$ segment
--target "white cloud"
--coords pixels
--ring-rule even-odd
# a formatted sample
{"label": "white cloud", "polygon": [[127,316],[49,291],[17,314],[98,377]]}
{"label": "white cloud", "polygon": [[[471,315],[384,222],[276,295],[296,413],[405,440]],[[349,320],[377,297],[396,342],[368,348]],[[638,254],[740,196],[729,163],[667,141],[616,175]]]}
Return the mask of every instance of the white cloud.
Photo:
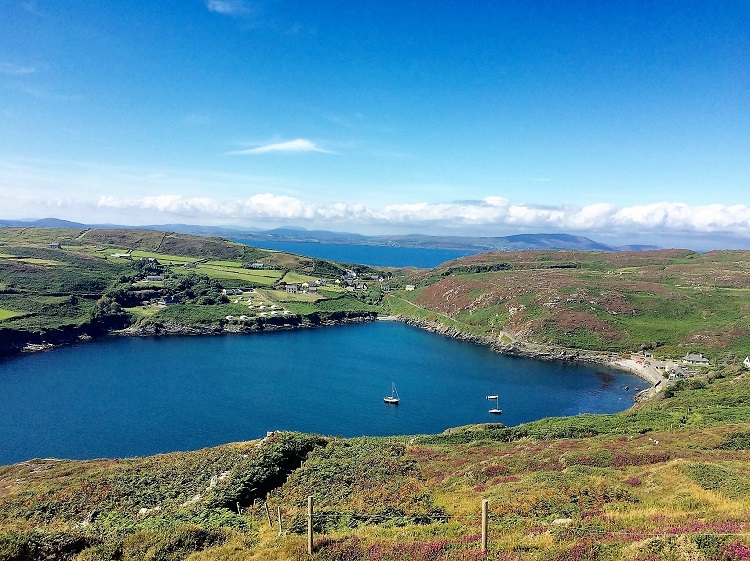
{"label": "white cloud", "polygon": [[605,203],[601,203],[580,207],[539,207],[522,204],[512,204],[502,197],[488,197],[484,200],[437,204],[425,202],[370,208],[362,204],[306,202],[295,197],[262,193],[244,199],[221,201],[206,197],[184,198],[179,195],[163,195],[132,199],[101,197],[98,204],[99,208],[111,208],[152,211],[185,217],[200,217],[206,220],[256,220],[282,222],[301,221],[322,224],[335,224],[395,226],[408,225],[414,228],[473,226],[526,231],[562,231],[588,234],[603,233],[640,234],[721,233],[750,239],[750,207],[743,205],[728,206],[724,205],[690,206],[680,203],[659,203],[621,208]]}
{"label": "white cloud", "polygon": [[[437,202],[417,201],[406,204],[389,204],[386,188],[378,201],[357,199],[357,189],[350,189],[348,198],[324,200],[325,186],[271,176],[196,172],[164,168],[148,169],[102,166],[88,163],[27,160],[7,161],[0,159],[0,219],[53,216],[89,223],[150,224],[187,221],[196,224],[227,224],[265,226],[288,224],[373,233],[419,232],[426,233],[459,233],[463,235],[503,235],[527,232],[566,232],[601,238],[665,245],[670,243],[685,244],[685,240],[706,240],[702,247],[724,247],[732,240],[735,247],[750,247],[750,206],[721,204],[691,205],[679,202],[661,202],[618,207],[604,201],[584,206],[568,205],[549,206],[515,203],[502,196],[489,196],[480,200]],[[308,199],[316,193],[320,194],[318,200]],[[296,193],[306,193],[304,200]]]}
{"label": "white cloud", "polygon": [[321,148],[309,140],[299,138],[294,140],[283,142],[269,144],[249,149],[229,152],[230,155],[254,155],[275,152],[310,152],[333,153]]}
{"label": "white cloud", "polygon": [[252,10],[249,3],[244,0],[206,0],[206,6],[209,11],[224,15],[233,16],[241,16],[251,14]]}

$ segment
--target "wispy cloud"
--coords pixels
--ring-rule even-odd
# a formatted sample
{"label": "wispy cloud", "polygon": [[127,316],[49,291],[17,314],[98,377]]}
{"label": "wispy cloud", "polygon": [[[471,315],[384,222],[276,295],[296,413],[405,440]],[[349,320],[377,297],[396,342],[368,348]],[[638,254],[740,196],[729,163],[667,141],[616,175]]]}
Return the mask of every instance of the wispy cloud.
{"label": "wispy cloud", "polygon": [[299,138],[294,140],[276,143],[268,144],[249,149],[234,151],[227,153],[231,155],[254,155],[275,152],[314,152],[327,153],[331,154],[332,152],[321,148],[311,141]]}
{"label": "wispy cloud", "polygon": [[19,65],[7,62],[0,62],[0,73],[11,75],[26,75],[35,73],[37,70],[35,67]]}
{"label": "wispy cloud", "polygon": [[253,14],[254,11],[250,3],[245,0],[206,0],[206,6],[209,11],[223,15],[230,16],[245,16]]}

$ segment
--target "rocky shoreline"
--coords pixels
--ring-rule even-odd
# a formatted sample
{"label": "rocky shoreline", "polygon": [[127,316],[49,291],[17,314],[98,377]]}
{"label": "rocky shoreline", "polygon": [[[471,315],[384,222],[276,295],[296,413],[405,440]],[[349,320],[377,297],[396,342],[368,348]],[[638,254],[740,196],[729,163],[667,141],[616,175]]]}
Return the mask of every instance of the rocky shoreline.
{"label": "rocky shoreline", "polygon": [[272,321],[240,323],[225,323],[213,325],[187,325],[175,323],[156,323],[138,327],[134,326],[116,330],[91,332],[79,327],[68,330],[52,330],[42,333],[29,333],[21,332],[3,333],[5,339],[0,346],[0,358],[15,356],[22,354],[47,351],[88,341],[105,336],[198,336],[232,334],[247,334],[353,324],[375,321],[378,316],[373,312],[336,312],[328,314],[312,314],[308,316],[295,316],[276,323]]}
{"label": "rocky shoreline", "polygon": [[650,387],[635,396],[636,403],[643,401],[651,397],[663,389],[661,376],[653,369],[645,369],[632,360],[624,359],[618,355],[612,353],[582,350],[540,345],[514,340],[509,343],[502,342],[499,337],[484,336],[469,334],[438,322],[403,316],[390,316],[379,319],[388,319],[396,321],[448,337],[490,347],[493,351],[511,356],[543,360],[572,361],[599,364],[625,371],[638,376],[648,382]]}
{"label": "rocky shoreline", "polygon": [[288,322],[279,324],[267,323],[229,323],[221,325],[190,326],[174,323],[154,324],[138,327],[131,327],[112,332],[111,335],[130,336],[166,336],[170,335],[191,336],[233,334],[248,334],[277,331],[283,331],[362,323],[374,321],[377,317],[373,314],[356,315],[333,318],[321,318],[318,322],[307,317],[302,317],[299,322],[293,323]]}

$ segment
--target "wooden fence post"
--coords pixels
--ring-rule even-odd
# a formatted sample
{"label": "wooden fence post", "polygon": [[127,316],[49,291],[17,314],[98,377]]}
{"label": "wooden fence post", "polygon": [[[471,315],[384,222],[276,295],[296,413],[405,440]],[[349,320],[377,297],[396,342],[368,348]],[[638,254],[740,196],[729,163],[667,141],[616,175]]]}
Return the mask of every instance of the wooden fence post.
{"label": "wooden fence post", "polygon": [[272,527],[273,525],[269,509],[268,504],[266,501],[264,504],[265,510],[267,517],[268,523],[269,521],[269,526]]}
{"label": "wooden fence post", "polygon": [[488,500],[483,498],[482,505],[482,524],[481,547],[481,552],[487,552],[488,538],[487,534],[488,528]]}
{"label": "wooden fence post", "polygon": [[282,536],[283,532],[282,531],[282,523],[281,510],[280,506],[277,506],[277,514],[279,530],[279,536]]}
{"label": "wooden fence post", "polygon": [[307,512],[308,522],[308,534],[307,538],[308,546],[308,554],[312,556],[313,550],[313,496],[308,496],[308,508]]}

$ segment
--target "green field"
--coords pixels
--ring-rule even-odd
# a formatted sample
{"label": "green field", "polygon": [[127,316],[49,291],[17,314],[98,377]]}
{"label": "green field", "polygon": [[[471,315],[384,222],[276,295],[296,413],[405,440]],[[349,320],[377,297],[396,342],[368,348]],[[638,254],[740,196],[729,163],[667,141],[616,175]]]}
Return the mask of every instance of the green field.
{"label": "green field", "polygon": [[227,267],[213,266],[205,264],[200,264],[197,268],[198,272],[206,275],[212,278],[221,279],[245,281],[255,285],[268,286],[272,286],[282,275],[283,271],[244,269],[239,269]]}
{"label": "green field", "polygon": [[22,313],[11,310],[0,308],[0,321],[1,321],[14,317],[21,315],[22,315]]}
{"label": "green field", "polygon": [[131,256],[133,259],[148,258],[153,258],[157,259],[161,262],[172,264],[182,264],[195,261],[195,259],[183,256],[163,254],[159,253],[135,250],[131,252]]}

